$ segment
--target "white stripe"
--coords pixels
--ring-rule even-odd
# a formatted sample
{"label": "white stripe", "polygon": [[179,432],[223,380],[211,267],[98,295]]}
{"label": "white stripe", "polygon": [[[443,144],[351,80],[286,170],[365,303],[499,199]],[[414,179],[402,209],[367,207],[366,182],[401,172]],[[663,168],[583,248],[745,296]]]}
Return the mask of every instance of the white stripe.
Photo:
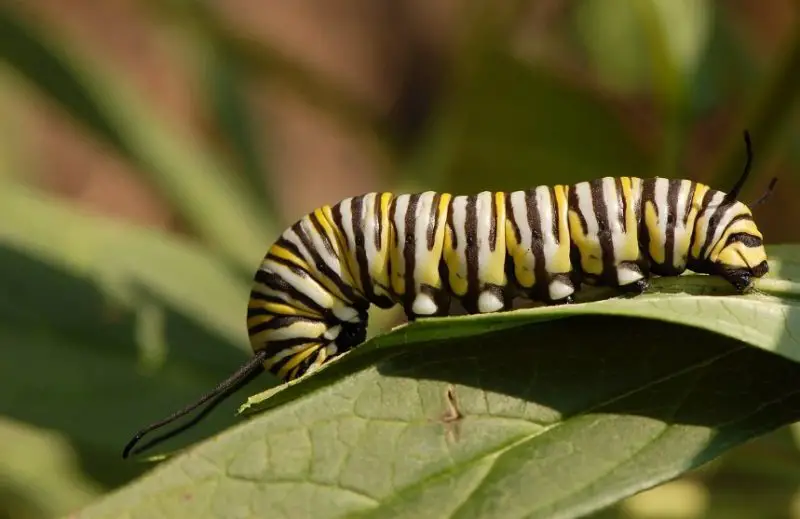
{"label": "white stripe", "polygon": [[583,182],[576,184],[575,188],[578,201],[578,208],[584,217],[587,227],[587,238],[592,241],[596,242],[599,229],[599,226],[593,208],[590,186],[589,182]]}
{"label": "white stripe", "polygon": [[519,231],[519,244],[522,249],[527,251],[526,256],[530,256],[531,266],[533,265],[533,256],[530,250],[532,243],[532,232],[529,224],[525,192],[523,191],[516,191],[511,193],[509,197],[511,204],[513,218]]}
{"label": "white stripe", "polygon": [[[714,191],[710,202],[706,209],[701,216],[696,226],[700,239],[700,244],[701,248],[705,242],[710,231],[709,226],[710,220],[719,209],[721,203],[725,196],[725,193],[718,191]],[[706,251],[706,258],[712,249],[715,242],[716,241],[712,239],[709,246]]]}
{"label": "white stripe", "polygon": [[[662,247],[665,242],[666,238],[668,212],[668,196],[669,184],[668,179],[658,177],[656,180],[654,186],[654,201],[658,215],[658,225],[659,235],[657,238]],[[670,259],[665,258],[665,262]],[[651,237],[652,239],[656,237]]]}
{"label": "white stripe", "polygon": [[328,327],[324,322],[318,321],[296,321],[279,328],[268,330],[269,334],[265,334],[269,341],[278,341],[299,338],[317,339],[325,333]]}
{"label": "white stripe", "polygon": [[430,261],[434,251],[428,250],[427,243],[427,231],[431,216],[431,209],[436,193],[432,191],[427,191],[420,196],[416,207],[414,226],[415,226],[415,269],[413,273],[415,284],[415,290],[418,291],[421,279],[421,272]]}
{"label": "white stripe", "polygon": [[342,224],[341,226],[347,242],[347,246],[349,250],[354,252],[356,248],[355,243],[355,237],[352,219],[352,210],[353,198],[347,198],[339,203]]}
{"label": "white stripe", "polygon": [[268,359],[270,361],[274,364],[281,360],[285,358],[301,352],[311,347],[315,347],[307,344],[301,344],[279,350],[280,351]]}
{"label": "white stripe", "polygon": [[323,231],[317,231],[313,224],[310,217],[305,217],[301,222],[301,224],[310,238],[315,249],[324,262],[333,272],[338,277],[344,277],[342,272],[341,265],[337,254],[338,250],[338,245],[335,239],[331,239],[330,244],[334,251],[332,254],[326,246],[327,241],[323,235]]}
{"label": "white stripe", "polygon": [[623,227],[623,212],[616,186],[615,179],[606,176],[602,181],[603,198],[606,206],[606,215],[611,235],[611,239],[613,250],[613,264],[615,265],[624,260],[629,259],[623,257],[623,252],[626,239],[626,233]]}
{"label": "white stripe", "polygon": [[287,267],[270,259],[266,259],[260,269],[266,272],[271,272],[279,276],[294,289],[310,298],[319,306],[323,308],[332,308],[338,300],[315,280],[309,276],[299,276]]}
{"label": "white stripe", "polygon": [[[546,186],[538,186],[535,191],[537,208],[541,229],[542,243],[545,262],[545,268],[547,272],[552,274],[554,269],[553,263],[558,252],[559,244],[557,235],[554,231],[553,213],[553,209],[556,202],[551,196],[550,189]],[[543,280],[537,280],[538,283]]]}
{"label": "white stripe", "polygon": [[484,279],[484,274],[490,264],[492,253],[490,249],[490,228],[493,217],[492,210],[492,192],[485,191],[478,194],[476,200],[476,245],[478,248],[478,275],[480,279]]}
{"label": "white stripe", "polygon": [[[392,270],[392,275],[395,279],[399,276],[409,275],[407,266],[404,259],[406,234],[405,223],[405,219],[409,203],[409,195],[404,194],[395,197],[395,211],[393,223],[397,238],[398,259],[400,264],[395,266]],[[393,278],[391,285],[393,287],[395,283]]]}
{"label": "white stripe", "polygon": [[455,235],[457,244],[455,249],[459,260],[456,274],[463,279],[467,279],[466,256],[466,210],[467,196],[455,196],[452,202],[453,212],[452,230]]}
{"label": "white stripe", "polygon": [[707,256],[714,247],[722,238],[723,233],[730,223],[733,218],[742,212],[737,208],[738,202],[731,205],[726,209],[715,230],[713,239],[711,242],[707,251]]}
{"label": "white stripe", "polygon": [[691,192],[691,181],[687,180],[682,180],[679,189],[677,206],[675,218],[675,226],[674,237],[675,237],[672,262],[673,266],[681,269],[685,267],[687,250],[680,250],[677,245],[682,240],[690,237],[691,231],[686,227],[683,217],[687,210],[687,206],[690,202]]}

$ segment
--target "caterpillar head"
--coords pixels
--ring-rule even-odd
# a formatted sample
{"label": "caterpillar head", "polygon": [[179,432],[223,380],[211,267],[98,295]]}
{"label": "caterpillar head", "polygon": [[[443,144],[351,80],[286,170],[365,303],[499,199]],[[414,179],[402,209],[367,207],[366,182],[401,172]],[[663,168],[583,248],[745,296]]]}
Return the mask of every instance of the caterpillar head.
{"label": "caterpillar head", "polygon": [[[722,234],[721,238],[713,248],[708,258],[713,273],[721,276],[733,285],[738,291],[743,292],[751,286],[753,279],[764,276],[769,270],[766,253],[763,243],[763,237],[753,220],[749,218],[743,218],[734,220]],[[745,205],[737,202],[749,216],[750,211]]]}
{"label": "caterpillar head", "polygon": [[[742,174],[732,189],[722,197],[722,212],[721,220],[726,222],[718,238],[712,243],[705,261],[706,266],[704,270],[722,277],[732,284],[738,291],[743,292],[751,286],[753,278],[763,277],[769,270],[766,252],[763,245],[763,237],[753,220],[750,208],[736,199],[750,173],[753,160],[752,146],[749,134],[746,130],[744,136],[747,158]],[[778,178],[773,178],[764,194],[751,205],[754,207],[764,202],[771,194]]]}

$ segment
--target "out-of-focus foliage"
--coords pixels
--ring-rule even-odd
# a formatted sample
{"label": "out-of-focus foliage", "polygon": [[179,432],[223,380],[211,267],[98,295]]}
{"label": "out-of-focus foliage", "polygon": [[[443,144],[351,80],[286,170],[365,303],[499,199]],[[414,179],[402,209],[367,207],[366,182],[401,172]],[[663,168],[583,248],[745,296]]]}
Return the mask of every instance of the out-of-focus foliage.
{"label": "out-of-focus foliage", "polygon": [[[119,459],[119,450],[135,430],[198,397],[249,356],[244,320],[250,272],[287,220],[285,202],[277,193],[314,191],[277,165],[279,122],[265,118],[254,100],[268,100],[277,83],[326,115],[316,123],[339,125],[366,141],[363,150],[378,156],[382,168],[372,184],[385,189],[440,189],[463,193],[577,181],[607,175],[691,177],[724,189],[738,176],[743,158],[741,130],[750,128],[756,148],[756,167],[744,199],[758,197],[772,174],[781,177],[776,194],[755,213],[769,243],[800,241],[796,226],[785,224],[800,219],[797,203],[800,135],[796,105],[800,90],[800,29],[795,21],[773,34],[764,26],[798,14],[794,5],[772,10],[774,19],[751,24],[757,2],[724,3],[694,0],[472,3],[456,12],[449,50],[411,80],[393,110],[382,111],[279,45],[247,37],[217,3],[133,1],[152,26],[168,27],[170,50],[182,56],[192,80],[193,107],[218,141],[191,139],[134,86],[119,63],[107,61],[56,23],[37,17],[31,3],[0,2],[0,218],[0,379],[0,518],[35,519],[63,516],[121,488],[151,467]],[[676,481],[645,492],[595,515],[605,518],[800,517],[796,441],[786,427],[732,451]],[[22,112],[40,103],[59,114],[75,132],[127,167],[167,205],[178,224],[162,230],[127,224],[88,212],[39,186],[36,167],[52,150],[32,148]],[[234,411],[248,397],[277,383],[266,375],[233,395],[198,426],[162,448],[181,448],[241,421]],[[220,451],[207,442],[197,453],[236,451],[235,437],[260,427],[275,432],[299,404],[331,410],[325,398],[300,400],[255,416],[256,421],[222,433]],[[395,391],[386,405],[368,408],[380,417],[403,408],[403,380],[367,367],[349,383],[386,384]],[[579,364],[554,355],[550,378],[566,366],[579,367],[592,360],[592,334],[580,341]],[[158,474],[106,501],[110,507],[142,492],[158,493]],[[736,390],[734,371],[751,366],[743,361],[719,376],[719,398]],[[780,424],[765,419],[731,440],[733,445]],[[690,359],[692,348],[661,338],[672,359]],[[195,459],[180,457],[162,474],[200,470]],[[718,410],[694,401],[697,417],[711,419]],[[693,465],[684,452],[660,461],[685,464],[675,474]],[[612,365],[607,372],[623,378],[634,366]],[[781,311],[775,311],[770,333],[780,334]],[[394,317],[382,314],[373,331],[388,327]],[[426,344],[406,358],[423,362]],[[384,17],[401,26],[402,17],[385,9]],[[767,394],[767,376],[750,380]],[[412,441],[400,455],[398,460],[415,455]],[[418,492],[406,505],[426,502]],[[595,317],[598,329],[611,323]],[[290,459],[274,469],[294,467]]]}

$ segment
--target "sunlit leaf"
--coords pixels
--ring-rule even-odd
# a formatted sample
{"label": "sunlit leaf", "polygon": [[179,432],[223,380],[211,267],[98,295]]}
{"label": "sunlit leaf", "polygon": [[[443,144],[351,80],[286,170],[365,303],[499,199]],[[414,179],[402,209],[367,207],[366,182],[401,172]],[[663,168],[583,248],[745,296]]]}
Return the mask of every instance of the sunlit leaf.
{"label": "sunlit leaf", "polygon": [[173,459],[134,484],[85,510],[79,517],[114,517],[120,515],[213,517],[234,514],[277,517],[575,517],[600,508],[708,462],[734,446],[800,418],[800,342],[800,304],[791,281],[800,271],[796,247],[773,247],[773,287],[782,287],[784,297],[762,294],[743,296],[721,295],[726,289],[704,276],[689,276],[657,286],[675,292],[490,315],[423,320],[376,338],[316,374],[291,385],[255,407],[266,411]]}

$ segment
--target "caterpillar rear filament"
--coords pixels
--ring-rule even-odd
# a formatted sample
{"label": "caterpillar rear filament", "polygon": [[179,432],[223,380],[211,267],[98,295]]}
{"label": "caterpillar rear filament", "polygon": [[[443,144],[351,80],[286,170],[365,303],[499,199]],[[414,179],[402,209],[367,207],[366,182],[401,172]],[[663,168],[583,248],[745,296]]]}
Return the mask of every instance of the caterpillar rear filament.
{"label": "caterpillar rear filament", "polygon": [[694,181],[662,178],[608,177],[570,185],[541,186],[513,192],[488,192],[459,196],[431,191],[415,194],[369,193],[316,209],[285,230],[267,252],[256,273],[247,311],[247,325],[255,356],[235,374],[197,402],[138,433],[125,448],[123,458],[144,434],[168,423],[237,386],[263,368],[288,381],[314,370],[365,340],[368,307],[372,304],[385,309],[401,304],[409,319],[447,315],[453,298],[458,299],[468,314],[506,311],[517,296],[550,304],[569,304],[582,283],[618,287],[621,291],[638,293],[646,289],[651,275],[677,276],[686,270],[720,276],[742,293],[769,270],[763,240],[749,208],[736,199],[751,169],[752,153],[749,137],[746,132],[747,164],[733,189],[726,193]]}

